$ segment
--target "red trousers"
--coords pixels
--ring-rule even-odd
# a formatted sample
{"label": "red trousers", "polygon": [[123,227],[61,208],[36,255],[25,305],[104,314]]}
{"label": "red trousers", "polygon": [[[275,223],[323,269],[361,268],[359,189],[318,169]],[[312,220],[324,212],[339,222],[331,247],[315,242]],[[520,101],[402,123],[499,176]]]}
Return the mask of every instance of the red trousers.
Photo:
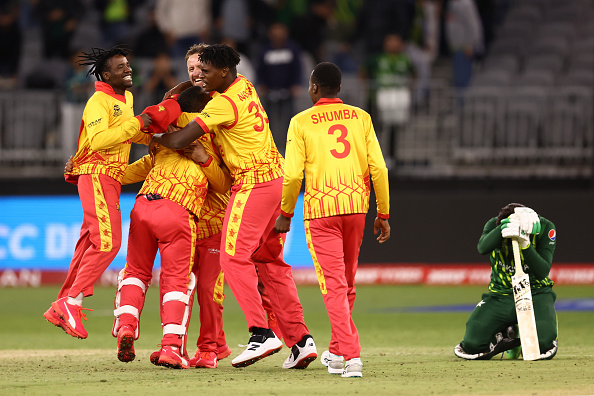
{"label": "red trousers", "polygon": [[114,259],[120,249],[122,236],[121,217],[119,203],[121,184],[109,176],[98,174],[81,175],[78,179],[78,190],[83,210],[83,219],[80,236],[75,248],[66,279],[57,297],[76,297],[82,292],[85,297],[93,294],[93,286]]}
{"label": "red trousers", "polygon": [[[128,244],[127,261],[124,279],[137,278],[147,287],[152,277],[152,270],[157,251],[159,251],[161,256],[160,301],[163,301],[163,296],[171,292],[180,292],[184,295],[188,295],[188,280],[194,264],[197,229],[194,215],[178,204],[168,199],[162,199],[149,201],[143,196],[138,196],[132,211]],[[186,328],[186,332],[182,334],[169,333],[163,335],[161,345],[172,345],[181,347],[187,333],[190,308],[189,304],[177,299],[161,305],[161,321],[163,326],[178,325]],[[142,311],[145,295],[137,285],[125,285],[120,290],[120,306],[130,305]],[[135,330],[138,325],[138,319],[129,313],[120,316],[120,325],[131,325]],[[189,302],[193,300],[193,294],[190,293]]]}
{"label": "red trousers", "polygon": [[196,295],[199,306],[200,332],[197,342],[198,349],[202,352],[216,352],[218,347],[226,345],[223,327],[224,276],[221,270],[220,259],[221,232],[207,238],[197,241],[196,258],[196,264],[192,270],[196,277],[197,281],[197,286]]}
{"label": "red trousers", "polygon": [[[227,281],[245,316],[249,330],[253,327],[269,328],[266,313],[262,305],[262,299],[258,289],[258,274],[269,297],[286,345],[290,348],[309,332],[304,322],[303,314],[290,266],[283,261],[282,252],[283,237],[273,231],[274,224],[280,212],[280,205],[282,193],[282,177],[273,181],[251,185],[238,185],[231,187],[232,194],[226,212],[223,229],[223,238],[221,242],[221,265]],[[257,261],[257,272],[253,262]],[[257,249],[256,255],[252,256]]]}
{"label": "red trousers", "polygon": [[333,354],[342,356],[347,360],[360,357],[360,347],[358,331],[352,319],[352,311],[356,295],[355,276],[358,265],[358,258],[363,236],[365,221],[365,214],[354,214],[328,217],[306,221],[305,226],[306,236],[320,285],[320,287],[331,324],[331,338],[329,350]]}

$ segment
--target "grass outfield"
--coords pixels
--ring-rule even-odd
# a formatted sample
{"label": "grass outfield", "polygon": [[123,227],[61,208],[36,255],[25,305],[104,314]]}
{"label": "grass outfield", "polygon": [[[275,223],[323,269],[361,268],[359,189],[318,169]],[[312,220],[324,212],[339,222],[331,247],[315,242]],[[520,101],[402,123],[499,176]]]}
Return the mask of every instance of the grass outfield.
{"label": "grass outfield", "polygon": [[[141,337],[136,343],[137,360],[126,364],[117,361],[115,340],[111,335],[114,289],[97,288],[94,296],[85,300],[85,306],[92,308],[85,326],[89,333],[87,340],[75,339],[45,321],[42,315],[57,294],[57,288],[0,289],[0,391],[0,395],[33,394],[176,394],[188,392],[202,392],[218,395],[451,395],[573,395],[594,394],[594,311],[581,312],[559,311],[559,352],[553,360],[538,362],[499,360],[469,362],[456,358],[452,351],[463,335],[468,312],[406,312],[405,307],[468,304],[477,303],[485,287],[367,286],[359,286],[354,318],[360,332],[364,378],[348,379],[330,375],[317,359],[305,370],[284,370],[279,368],[290,351],[285,347],[279,353],[246,368],[234,369],[229,362],[242,350],[236,345],[247,343],[249,337],[244,318],[230,290],[226,290],[224,318],[228,344],[233,350],[231,357],[221,361],[218,369],[173,370],[151,365],[147,356],[156,349],[161,337],[156,290],[149,290],[141,324]],[[318,287],[299,287],[307,325],[316,342],[319,354],[327,348],[330,334],[329,323]],[[559,300],[594,296],[593,287],[555,287]],[[199,324],[196,311],[190,330],[190,345],[194,346]]]}

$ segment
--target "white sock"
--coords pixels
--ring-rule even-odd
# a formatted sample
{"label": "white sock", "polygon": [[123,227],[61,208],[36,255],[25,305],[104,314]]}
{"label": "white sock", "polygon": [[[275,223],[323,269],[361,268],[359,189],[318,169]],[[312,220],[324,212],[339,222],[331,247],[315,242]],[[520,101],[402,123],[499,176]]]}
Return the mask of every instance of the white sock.
{"label": "white sock", "polygon": [[83,293],[82,292],[76,297],[68,297],[67,302],[68,304],[82,306],[83,297]]}

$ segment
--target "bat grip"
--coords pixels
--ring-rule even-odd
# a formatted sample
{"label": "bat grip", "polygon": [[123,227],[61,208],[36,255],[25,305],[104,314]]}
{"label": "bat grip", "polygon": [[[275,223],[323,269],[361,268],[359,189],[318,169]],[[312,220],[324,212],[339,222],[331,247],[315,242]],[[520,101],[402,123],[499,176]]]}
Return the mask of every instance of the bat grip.
{"label": "bat grip", "polygon": [[512,246],[514,258],[515,267],[516,271],[516,275],[523,275],[524,273],[522,266],[520,252],[519,243],[517,239],[518,238],[512,238]]}

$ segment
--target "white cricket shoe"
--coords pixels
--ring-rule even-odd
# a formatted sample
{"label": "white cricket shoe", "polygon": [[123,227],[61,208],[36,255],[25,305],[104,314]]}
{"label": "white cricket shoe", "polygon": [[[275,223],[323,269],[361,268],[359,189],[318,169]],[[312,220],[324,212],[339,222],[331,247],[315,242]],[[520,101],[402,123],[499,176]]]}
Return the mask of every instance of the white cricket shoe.
{"label": "white cricket shoe", "polygon": [[354,358],[347,361],[346,362],[341,376],[344,377],[362,377],[362,369],[363,365],[361,359],[359,358]]}
{"label": "white cricket shoe", "polygon": [[312,336],[307,333],[299,342],[293,346],[290,354],[281,367],[284,369],[305,369],[311,362],[317,358],[317,350]]}
{"label": "white cricket shoe", "polygon": [[335,355],[329,352],[330,351],[325,351],[322,355],[322,360],[325,360],[326,364],[322,363],[323,365],[328,367],[328,373],[333,374],[342,374],[344,369],[344,356]]}
{"label": "white cricket shoe", "polygon": [[246,349],[238,356],[232,360],[232,367],[246,367],[266,357],[276,353],[281,350],[283,344],[276,336],[272,330],[261,328],[253,328],[252,334]]}

